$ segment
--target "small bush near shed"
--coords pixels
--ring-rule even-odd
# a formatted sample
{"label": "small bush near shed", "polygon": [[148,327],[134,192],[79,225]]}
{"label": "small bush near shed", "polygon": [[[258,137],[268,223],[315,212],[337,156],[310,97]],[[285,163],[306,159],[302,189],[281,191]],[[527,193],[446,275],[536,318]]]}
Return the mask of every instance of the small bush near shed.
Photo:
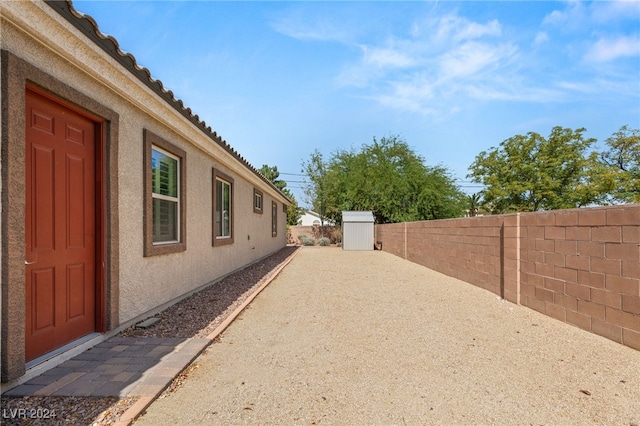
{"label": "small bush near shed", "polygon": [[318,239],[318,244],[321,246],[329,246],[330,244],[330,239],[326,237],[325,237]]}
{"label": "small bush near shed", "polygon": [[315,240],[312,238],[305,235],[301,235],[299,238],[303,246],[311,246],[315,245]]}
{"label": "small bush near shed", "polygon": [[342,231],[341,227],[334,227],[331,231],[330,236],[331,242],[338,244],[342,243]]}

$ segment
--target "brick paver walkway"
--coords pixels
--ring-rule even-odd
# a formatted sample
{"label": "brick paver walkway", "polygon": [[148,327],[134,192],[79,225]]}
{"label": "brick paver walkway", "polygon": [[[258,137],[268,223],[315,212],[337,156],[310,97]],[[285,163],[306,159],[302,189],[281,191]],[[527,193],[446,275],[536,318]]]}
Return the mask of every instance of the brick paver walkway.
{"label": "brick paver walkway", "polygon": [[42,374],[6,392],[5,396],[143,396],[154,395],[158,389],[162,389],[167,385],[210,343],[210,339],[158,338],[139,338],[113,337]]}

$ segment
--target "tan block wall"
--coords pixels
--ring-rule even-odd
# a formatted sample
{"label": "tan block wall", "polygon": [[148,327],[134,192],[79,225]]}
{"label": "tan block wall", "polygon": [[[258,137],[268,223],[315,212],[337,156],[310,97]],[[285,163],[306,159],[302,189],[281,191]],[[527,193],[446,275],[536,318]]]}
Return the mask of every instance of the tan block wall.
{"label": "tan block wall", "polygon": [[324,228],[324,232],[320,226],[304,226],[298,225],[296,226],[290,226],[288,233],[288,244],[294,244],[299,245],[300,243],[298,237],[304,235],[314,238],[316,241],[324,235],[325,237],[330,238],[331,242],[334,243],[334,238],[331,238],[335,232],[340,231],[340,227],[327,225]]}
{"label": "tan block wall", "polygon": [[524,305],[550,316],[631,347],[640,350],[640,205],[627,205],[457,219],[384,225],[376,225],[376,240],[382,241],[383,250],[486,289],[510,301]]}
{"label": "tan block wall", "polygon": [[521,303],[541,312],[626,345],[640,350],[640,206],[618,206],[605,208],[578,209],[521,215]]}

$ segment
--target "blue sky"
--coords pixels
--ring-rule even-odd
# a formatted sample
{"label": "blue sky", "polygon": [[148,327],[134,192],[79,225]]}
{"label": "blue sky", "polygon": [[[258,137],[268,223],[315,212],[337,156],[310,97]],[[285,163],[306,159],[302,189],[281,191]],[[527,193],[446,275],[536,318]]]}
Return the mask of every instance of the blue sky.
{"label": "blue sky", "polygon": [[399,134],[428,164],[445,166],[466,193],[480,190],[466,181],[467,170],[477,154],[512,136],[532,131],[547,136],[554,126],[587,129],[586,136],[598,139],[602,143],[623,125],[640,129],[640,1],[553,2],[533,1],[341,2],[227,1],[74,1],[74,8],[95,18],[101,31],[118,39],[121,49],[134,55],[136,59],[253,165],[275,164],[301,204],[305,205],[300,164],[317,148],[327,157],[337,149],[357,148],[378,138]]}

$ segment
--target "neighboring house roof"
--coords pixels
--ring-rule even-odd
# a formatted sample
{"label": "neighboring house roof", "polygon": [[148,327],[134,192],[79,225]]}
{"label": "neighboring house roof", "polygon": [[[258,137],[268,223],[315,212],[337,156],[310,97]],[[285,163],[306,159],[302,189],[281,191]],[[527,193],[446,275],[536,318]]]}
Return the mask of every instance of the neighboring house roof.
{"label": "neighboring house roof", "polygon": [[[321,218],[319,214],[315,212],[309,210],[304,212],[299,221],[299,225],[306,226],[321,225]],[[334,225],[333,221],[326,218],[324,220],[325,225]]]}
{"label": "neighboring house roof", "polygon": [[290,199],[215,132],[189,108],[184,106],[183,101],[175,98],[172,91],[165,89],[162,82],[153,78],[147,68],[139,66],[134,56],[121,50],[117,41],[114,37],[103,34],[99,29],[95,20],[90,16],[77,11],[73,6],[71,0],[60,1],[44,0],[48,5],[75,27],[82,32],[98,46],[123,66],[132,74],[178,112],[197,127],[215,143],[224,149],[245,167],[289,201]]}
{"label": "neighboring house roof", "polygon": [[342,211],[342,222],[344,223],[348,222],[351,223],[355,222],[374,223],[374,217],[372,211]]}

